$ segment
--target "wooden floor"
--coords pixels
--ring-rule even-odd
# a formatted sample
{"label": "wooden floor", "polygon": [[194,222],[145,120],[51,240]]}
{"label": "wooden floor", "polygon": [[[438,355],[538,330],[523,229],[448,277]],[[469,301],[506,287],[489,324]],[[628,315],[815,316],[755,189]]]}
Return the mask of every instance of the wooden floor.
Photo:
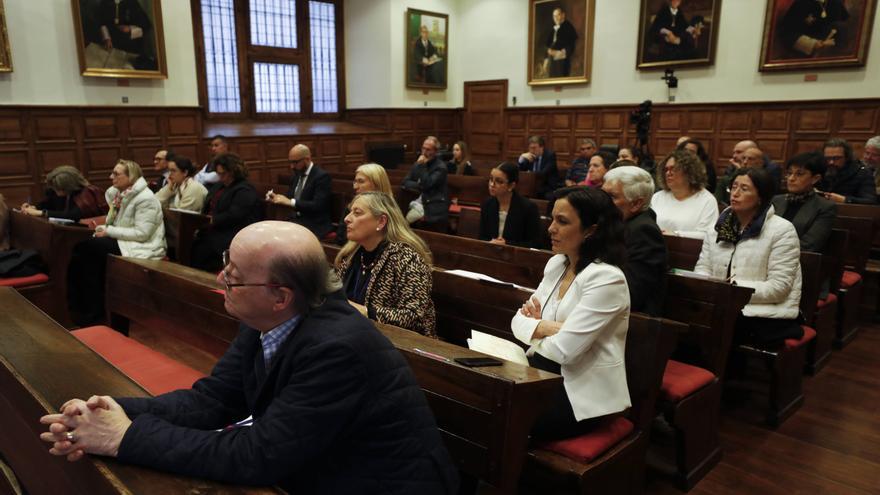
{"label": "wooden floor", "polygon": [[[852,343],[842,351],[835,351],[830,363],[815,377],[805,377],[805,405],[776,431],[768,429],[754,419],[740,419],[739,410],[722,415],[722,444],[725,452],[722,461],[689,493],[694,495],[715,494],[880,494],[880,325],[866,325]],[[131,336],[155,349],[207,373],[215,358],[203,352],[195,352],[188,346],[157,338],[144,328],[131,328]],[[664,480],[649,479],[647,489],[648,494],[675,494],[682,493]]]}

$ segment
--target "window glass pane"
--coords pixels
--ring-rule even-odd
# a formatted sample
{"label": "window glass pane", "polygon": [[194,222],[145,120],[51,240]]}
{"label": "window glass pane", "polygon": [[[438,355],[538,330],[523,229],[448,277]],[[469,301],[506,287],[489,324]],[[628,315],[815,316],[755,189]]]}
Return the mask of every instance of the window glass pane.
{"label": "window glass pane", "polygon": [[331,113],[338,112],[336,41],[335,4],[317,1],[309,1],[310,22],[313,104],[313,113]]}
{"label": "window glass pane", "polygon": [[290,64],[277,64],[256,62],[254,66],[254,82],[256,101],[256,112],[261,113],[300,113],[300,105],[299,66]]}
{"label": "window glass pane", "polygon": [[251,44],[256,45],[286,48],[297,48],[296,0],[250,0],[250,20]]}
{"label": "window glass pane", "polygon": [[207,83],[209,113],[237,113],[241,110],[234,15],[233,0],[201,0],[202,27],[203,31],[205,51],[205,63]]}

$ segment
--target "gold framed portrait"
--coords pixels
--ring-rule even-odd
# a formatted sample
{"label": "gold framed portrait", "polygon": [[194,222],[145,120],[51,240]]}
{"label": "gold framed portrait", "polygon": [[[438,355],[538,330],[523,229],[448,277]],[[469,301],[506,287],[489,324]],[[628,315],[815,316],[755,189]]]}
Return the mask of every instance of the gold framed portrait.
{"label": "gold framed portrait", "polygon": [[721,0],[641,0],[639,35],[639,48],[637,62],[637,69],[662,69],[672,67],[703,65],[710,65],[714,62],[721,8]]}
{"label": "gold framed portrait", "polygon": [[437,13],[408,8],[406,12],[406,56],[405,60],[406,88],[446,89],[448,77],[448,46],[449,20],[447,14]]}
{"label": "gold framed portrait", "polygon": [[595,0],[530,0],[528,48],[528,69],[527,80],[529,85],[560,85],[589,83],[591,76],[591,69],[595,12]]}
{"label": "gold framed portrait", "polygon": [[161,11],[161,0],[71,0],[79,63],[82,76],[123,78],[167,79],[167,71]]}
{"label": "gold framed portrait", "polygon": [[0,72],[12,72],[13,68],[12,61],[11,47],[8,35],[4,0],[0,0]]}

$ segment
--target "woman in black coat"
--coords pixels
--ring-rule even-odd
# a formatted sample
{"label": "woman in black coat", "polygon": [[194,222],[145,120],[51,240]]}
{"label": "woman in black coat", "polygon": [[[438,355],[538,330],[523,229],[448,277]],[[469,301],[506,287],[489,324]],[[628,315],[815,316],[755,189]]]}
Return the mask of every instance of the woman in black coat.
{"label": "woman in black coat", "polygon": [[489,192],[491,197],[484,201],[481,208],[480,233],[478,238],[498,244],[508,244],[526,247],[540,247],[541,239],[541,232],[540,221],[537,205],[531,201],[519,195],[515,190],[518,179],[519,168],[514,164],[505,162],[490,171]]}

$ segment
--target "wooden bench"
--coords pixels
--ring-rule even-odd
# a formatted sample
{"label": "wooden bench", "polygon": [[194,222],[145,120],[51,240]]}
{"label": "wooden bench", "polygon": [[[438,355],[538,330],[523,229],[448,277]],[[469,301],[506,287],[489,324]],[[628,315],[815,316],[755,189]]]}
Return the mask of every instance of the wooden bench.
{"label": "wooden bench", "polygon": [[[12,289],[0,287],[0,328],[4,329],[0,344],[0,453],[11,468],[17,484],[29,493],[83,493],[106,494],[157,493],[278,493],[273,490],[238,487],[160,472],[119,462],[112,458],[90,456],[73,464],[48,453],[49,445],[39,439],[39,434],[47,429],[37,421],[44,414],[57,412],[56,408],[71,398],[87,398],[94,394],[134,397],[147,396],[147,392],[77,340],[74,336]],[[4,481],[0,475],[0,492]]]}
{"label": "wooden bench", "polygon": [[[528,433],[534,421],[561,386],[561,377],[524,366],[511,363],[489,368],[467,368],[452,362],[440,361],[414,349],[418,349],[447,358],[479,356],[483,355],[449,343],[428,338],[416,333],[385,325],[376,325],[407,359],[427,397],[452,457],[462,471],[490,483],[504,493],[515,493],[526,450]],[[124,330],[131,320],[164,332],[219,356],[237,333],[238,323],[223,311],[223,296],[214,292],[219,286],[212,275],[168,262],[111,257],[108,263],[107,306],[113,327]]]}
{"label": "wooden bench", "polygon": [[848,231],[847,248],[845,252],[844,263],[845,267],[838,294],[838,315],[837,334],[834,341],[835,347],[842,348],[855,337],[859,329],[860,306],[865,285],[866,268],[873,237],[873,220],[865,217],[852,217],[842,216],[839,211],[834,223],[834,228]]}

